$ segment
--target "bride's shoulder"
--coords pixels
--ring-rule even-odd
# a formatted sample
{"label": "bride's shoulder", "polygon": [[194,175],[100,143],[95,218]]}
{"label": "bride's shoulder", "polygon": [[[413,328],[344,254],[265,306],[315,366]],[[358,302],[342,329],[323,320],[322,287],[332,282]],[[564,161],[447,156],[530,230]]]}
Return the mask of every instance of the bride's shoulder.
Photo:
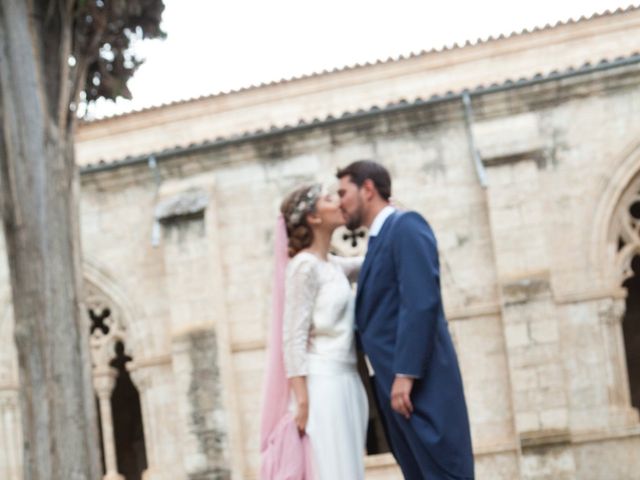
{"label": "bride's shoulder", "polygon": [[319,258],[314,254],[309,251],[305,250],[301,250],[292,258],[291,258],[290,262],[294,262],[295,261],[299,262],[312,261],[319,261]]}
{"label": "bride's shoulder", "polygon": [[346,259],[344,257],[331,253],[328,256],[328,262],[339,266],[343,264]]}
{"label": "bride's shoulder", "polygon": [[292,271],[298,270],[301,268],[312,268],[318,261],[317,257],[313,254],[309,252],[304,251],[300,251],[293,257],[289,261],[287,266],[287,270]]}

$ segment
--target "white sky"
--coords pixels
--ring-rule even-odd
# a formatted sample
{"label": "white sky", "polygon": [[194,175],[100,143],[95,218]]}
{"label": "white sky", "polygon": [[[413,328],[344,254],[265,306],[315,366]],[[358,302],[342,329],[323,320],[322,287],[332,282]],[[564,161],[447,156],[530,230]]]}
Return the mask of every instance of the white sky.
{"label": "white sky", "polygon": [[163,27],[169,36],[165,41],[143,41],[135,47],[146,60],[129,84],[134,101],[102,102],[92,111],[98,116],[108,115],[193,97],[231,90],[261,83],[389,57],[515,31],[631,5],[634,0],[539,0],[535,1],[501,0],[317,0],[313,2],[304,0],[165,0],[166,9],[163,15]]}

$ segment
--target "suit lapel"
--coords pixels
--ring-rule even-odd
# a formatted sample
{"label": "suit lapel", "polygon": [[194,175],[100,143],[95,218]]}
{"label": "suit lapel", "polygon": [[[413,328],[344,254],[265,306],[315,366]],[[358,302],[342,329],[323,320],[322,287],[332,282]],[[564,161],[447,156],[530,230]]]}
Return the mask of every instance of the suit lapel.
{"label": "suit lapel", "polygon": [[356,299],[356,308],[357,308],[361,300],[363,288],[371,270],[372,265],[376,255],[380,249],[381,244],[385,241],[386,236],[391,229],[391,226],[395,221],[397,215],[397,211],[388,217],[384,223],[380,232],[375,238],[375,240],[368,250],[366,255],[360,275],[358,279],[358,283]]}

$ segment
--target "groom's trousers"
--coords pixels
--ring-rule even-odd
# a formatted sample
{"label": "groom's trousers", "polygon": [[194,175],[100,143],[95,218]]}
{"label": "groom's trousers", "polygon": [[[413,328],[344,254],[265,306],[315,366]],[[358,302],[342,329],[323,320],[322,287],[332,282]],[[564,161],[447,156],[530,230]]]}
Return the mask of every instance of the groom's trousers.
{"label": "groom's trousers", "polygon": [[375,381],[376,394],[379,410],[383,415],[392,452],[402,471],[405,480],[474,480],[470,477],[463,477],[453,476],[442,469],[432,458],[414,429],[410,422],[391,408],[389,393],[382,390],[379,384]]}

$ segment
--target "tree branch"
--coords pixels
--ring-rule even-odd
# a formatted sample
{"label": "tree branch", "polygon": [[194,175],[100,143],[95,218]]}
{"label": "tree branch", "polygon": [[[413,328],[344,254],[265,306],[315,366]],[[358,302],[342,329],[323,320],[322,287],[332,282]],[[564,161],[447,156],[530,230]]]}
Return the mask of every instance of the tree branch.
{"label": "tree branch", "polygon": [[35,44],[38,51],[39,63],[39,74],[44,81],[47,106],[46,110],[56,125],[65,128],[69,114],[70,84],[70,72],[69,57],[71,53],[73,17],[72,19],[73,3],[68,0],[40,0],[31,3],[32,15],[32,33],[35,37]]}
{"label": "tree branch", "polygon": [[[4,185],[8,178],[7,172],[4,166],[7,164],[8,156],[6,148],[6,144],[4,131],[3,98],[2,93],[0,88],[0,215],[5,219],[5,223],[9,220],[6,203],[4,198],[5,186]],[[0,39],[0,49],[2,45],[2,41]]]}
{"label": "tree branch", "polygon": [[[76,61],[70,94],[70,101],[78,103],[81,91],[85,88],[89,66],[98,57],[100,47],[103,42],[103,38],[108,26],[108,22],[104,15],[96,15],[96,11],[90,12],[89,7],[75,7],[72,14],[74,19],[72,53]],[[90,26],[86,24],[86,17],[92,15],[92,21]]]}
{"label": "tree branch", "polygon": [[59,35],[60,39],[58,58],[59,71],[57,72],[59,76],[58,91],[57,113],[56,117],[57,125],[66,132],[69,117],[71,113],[69,109],[71,98],[71,69],[69,63],[69,59],[71,55],[73,26],[72,11],[69,11],[69,2],[64,0],[57,1],[60,29]]}

